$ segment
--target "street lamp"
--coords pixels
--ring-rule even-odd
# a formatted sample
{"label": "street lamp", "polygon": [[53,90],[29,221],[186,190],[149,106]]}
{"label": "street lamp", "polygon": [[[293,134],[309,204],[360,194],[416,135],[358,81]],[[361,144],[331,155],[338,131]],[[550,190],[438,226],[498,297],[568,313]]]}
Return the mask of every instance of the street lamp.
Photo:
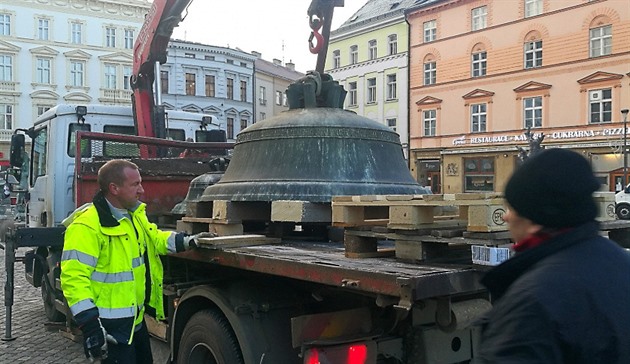
{"label": "street lamp", "polygon": [[629,110],[627,109],[622,109],[621,112],[623,116],[623,129],[624,127],[623,136],[623,147],[624,169],[624,179],[623,188],[625,189],[628,184],[628,169],[627,146],[627,117]]}

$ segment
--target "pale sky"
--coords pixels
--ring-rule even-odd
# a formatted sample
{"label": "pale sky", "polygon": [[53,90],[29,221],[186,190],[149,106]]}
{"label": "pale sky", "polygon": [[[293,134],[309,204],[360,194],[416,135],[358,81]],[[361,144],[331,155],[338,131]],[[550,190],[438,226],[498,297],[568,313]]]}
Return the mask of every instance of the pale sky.
{"label": "pale sky", "polygon": [[[210,45],[237,48],[249,53],[256,51],[262,53],[262,58],[270,62],[275,58],[287,62],[292,61],[299,72],[315,69],[317,56],[310,53],[308,42],[310,34],[309,19],[306,12],[312,0],[193,0],[188,9],[188,15],[174,31],[173,38],[186,40]],[[332,30],[337,28],[363,6],[368,0],[345,0],[345,7],[336,7],[333,15]]]}

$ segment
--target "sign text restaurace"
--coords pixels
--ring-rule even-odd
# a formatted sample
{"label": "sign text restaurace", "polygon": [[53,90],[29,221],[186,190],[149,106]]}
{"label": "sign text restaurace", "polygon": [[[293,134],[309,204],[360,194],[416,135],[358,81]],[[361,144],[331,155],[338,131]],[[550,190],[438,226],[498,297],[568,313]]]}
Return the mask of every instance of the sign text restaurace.
{"label": "sign text restaurace", "polygon": [[[546,135],[546,138],[551,139],[575,139],[600,137],[619,136],[623,136],[623,127],[617,128],[610,128],[599,130],[585,130],[563,131],[559,131]],[[502,135],[494,136],[472,137],[468,139],[464,136],[453,139],[452,144],[455,145],[504,143],[515,142],[523,142],[527,141],[527,137],[523,134],[519,134],[517,135]],[[533,134],[534,138],[539,137],[541,133]]]}

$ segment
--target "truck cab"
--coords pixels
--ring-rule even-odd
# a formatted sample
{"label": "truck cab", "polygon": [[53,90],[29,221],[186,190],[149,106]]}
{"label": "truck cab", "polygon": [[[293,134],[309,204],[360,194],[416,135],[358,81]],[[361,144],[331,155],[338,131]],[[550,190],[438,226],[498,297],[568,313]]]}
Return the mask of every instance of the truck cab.
{"label": "truck cab", "polygon": [[[32,128],[26,132],[29,137],[26,143],[30,145],[30,153],[25,153],[22,174],[28,174],[28,188],[30,195],[27,207],[27,223],[29,227],[55,227],[76,208],[74,189],[76,141],[76,132],[83,131],[136,135],[131,108],[119,106],[91,105],[87,106],[64,104],[55,106],[37,118]],[[214,116],[172,110],[167,112],[167,137],[174,140],[209,141],[208,129],[218,130],[219,126]],[[116,147],[120,147],[122,143],[105,142],[86,145],[84,157],[116,157]],[[181,151],[177,150],[169,150],[170,156],[177,157]]]}

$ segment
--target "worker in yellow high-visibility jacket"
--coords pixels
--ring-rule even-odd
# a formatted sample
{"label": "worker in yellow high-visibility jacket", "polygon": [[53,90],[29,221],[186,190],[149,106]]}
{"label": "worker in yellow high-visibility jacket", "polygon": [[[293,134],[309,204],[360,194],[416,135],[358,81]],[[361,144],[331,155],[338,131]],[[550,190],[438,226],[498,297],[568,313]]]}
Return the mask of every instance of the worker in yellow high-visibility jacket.
{"label": "worker in yellow high-visibility jacket", "polygon": [[61,287],[76,322],[83,332],[85,354],[90,359],[101,359],[105,363],[152,363],[152,359],[148,331],[142,319],[145,311],[159,319],[163,319],[162,289],[163,269],[159,255],[182,251],[194,245],[194,240],[185,233],[160,231],[155,224],[149,222],[146,213],[146,205],[138,200],[144,192],[138,166],[126,160],[113,160],[104,164],[98,171],[98,182],[100,190],[91,203],[78,208],[63,224],[67,226],[61,265]]}

